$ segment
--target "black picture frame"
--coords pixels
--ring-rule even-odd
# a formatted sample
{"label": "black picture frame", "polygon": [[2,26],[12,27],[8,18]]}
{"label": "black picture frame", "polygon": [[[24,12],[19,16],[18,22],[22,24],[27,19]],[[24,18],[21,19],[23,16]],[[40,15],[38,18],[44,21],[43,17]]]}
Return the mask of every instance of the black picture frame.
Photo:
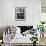
{"label": "black picture frame", "polygon": [[26,11],[25,13],[26,9],[25,7],[16,7],[15,10],[15,20],[18,21],[25,21],[26,17]]}

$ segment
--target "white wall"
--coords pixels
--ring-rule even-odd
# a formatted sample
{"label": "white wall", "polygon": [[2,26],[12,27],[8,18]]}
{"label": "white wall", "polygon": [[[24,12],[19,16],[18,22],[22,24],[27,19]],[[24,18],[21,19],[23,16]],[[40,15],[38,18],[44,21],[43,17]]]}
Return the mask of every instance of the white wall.
{"label": "white wall", "polygon": [[1,22],[2,16],[2,1],[0,0],[0,27],[2,22],[2,20]]}
{"label": "white wall", "polygon": [[33,18],[32,16],[33,20],[33,25],[34,27],[37,26],[37,23],[38,25],[41,19],[41,13],[40,12],[41,8],[41,4],[40,0],[33,0],[32,3],[32,12]]}
{"label": "white wall", "polygon": [[[1,11],[3,12],[0,12],[1,13],[2,13],[0,17],[1,17],[0,20],[1,20],[0,23],[2,26],[9,25],[31,25],[36,26],[38,23],[40,19],[40,0],[2,0],[2,7],[1,5],[2,9]],[[15,18],[15,8],[17,7],[26,7],[26,21],[16,21]]]}

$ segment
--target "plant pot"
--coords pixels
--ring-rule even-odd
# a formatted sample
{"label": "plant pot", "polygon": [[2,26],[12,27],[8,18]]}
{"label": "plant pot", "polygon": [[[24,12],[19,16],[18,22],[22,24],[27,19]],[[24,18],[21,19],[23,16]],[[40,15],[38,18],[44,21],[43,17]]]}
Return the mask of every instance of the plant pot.
{"label": "plant pot", "polygon": [[36,41],[33,41],[33,46],[36,46]]}

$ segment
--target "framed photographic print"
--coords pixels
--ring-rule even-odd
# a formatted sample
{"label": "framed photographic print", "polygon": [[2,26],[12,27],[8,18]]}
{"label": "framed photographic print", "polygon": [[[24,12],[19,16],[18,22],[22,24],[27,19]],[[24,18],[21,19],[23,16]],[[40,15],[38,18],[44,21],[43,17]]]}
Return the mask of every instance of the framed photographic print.
{"label": "framed photographic print", "polygon": [[23,20],[24,22],[25,18],[25,15],[26,17],[25,12],[25,7],[16,7],[15,10],[15,19],[18,20],[22,21]]}

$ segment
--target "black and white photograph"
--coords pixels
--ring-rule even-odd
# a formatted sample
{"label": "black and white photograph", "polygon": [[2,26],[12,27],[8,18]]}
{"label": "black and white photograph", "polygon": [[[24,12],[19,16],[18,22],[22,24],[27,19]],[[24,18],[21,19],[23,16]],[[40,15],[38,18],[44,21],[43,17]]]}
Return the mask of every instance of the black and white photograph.
{"label": "black and white photograph", "polygon": [[26,15],[26,10],[25,12],[26,8],[24,7],[16,7],[15,10],[16,14],[15,12],[15,19],[19,21],[19,20],[22,21],[23,20],[24,22]]}

